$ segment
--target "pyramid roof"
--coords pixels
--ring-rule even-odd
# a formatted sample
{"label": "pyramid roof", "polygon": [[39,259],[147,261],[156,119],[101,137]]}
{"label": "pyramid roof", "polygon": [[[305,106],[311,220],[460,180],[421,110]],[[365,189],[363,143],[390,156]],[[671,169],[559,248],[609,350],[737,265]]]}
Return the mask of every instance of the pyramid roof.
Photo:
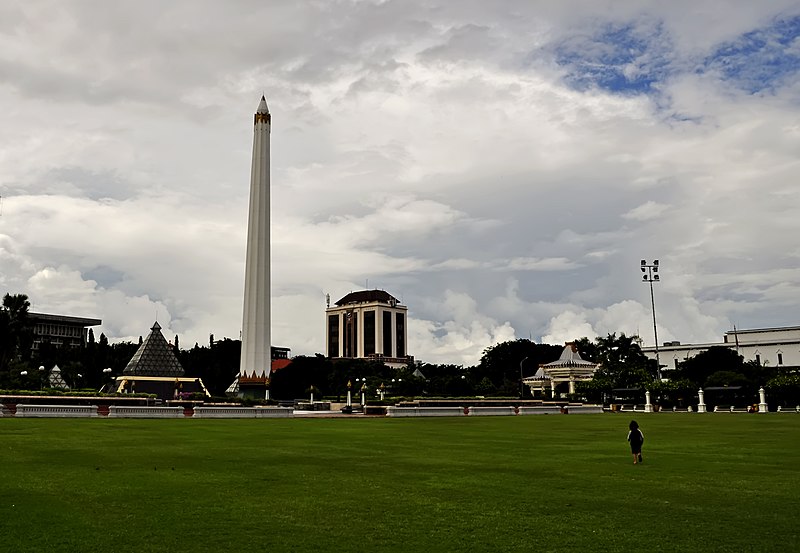
{"label": "pyramid roof", "polygon": [[239,391],[239,375],[237,374],[232,384],[226,389],[225,394],[228,395],[237,395]]}
{"label": "pyramid roof", "polygon": [[69,386],[64,379],[61,372],[60,368],[56,364],[49,373],[48,378],[48,384],[50,388],[69,390]]}
{"label": "pyramid roof", "polygon": [[596,368],[598,364],[582,359],[574,342],[570,342],[565,345],[565,347],[559,359],[549,363],[540,366],[545,369],[565,367],[575,367]]}
{"label": "pyramid roof", "polygon": [[155,322],[149,334],[144,340],[123,371],[123,375],[148,376],[165,376],[176,377],[183,376],[184,371],[173,351],[172,347],[166,340],[161,332],[161,328],[158,322]]}

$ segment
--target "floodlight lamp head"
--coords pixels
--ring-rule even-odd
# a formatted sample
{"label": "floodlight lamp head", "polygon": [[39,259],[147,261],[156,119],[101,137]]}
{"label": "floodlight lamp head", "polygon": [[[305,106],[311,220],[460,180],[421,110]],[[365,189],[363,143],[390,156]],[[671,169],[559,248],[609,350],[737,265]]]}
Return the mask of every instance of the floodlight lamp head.
{"label": "floodlight lamp head", "polygon": [[641,267],[641,270],[643,273],[646,272],[646,268],[645,267]]}
{"label": "floodlight lamp head", "polygon": [[641,261],[641,265],[644,266],[648,263],[645,262],[647,261],[643,259]]}
{"label": "floodlight lamp head", "polygon": [[655,275],[654,278],[655,281],[659,281],[660,279],[659,280],[659,275]]}
{"label": "floodlight lamp head", "polygon": [[659,260],[657,259],[655,260],[654,260],[653,264],[654,266],[658,266],[659,264]]}
{"label": "floodlight lamp head", "polygon": [[643,276],[643,281],[647,281],[648,279],[646,274],[644,275]]}
{"label": "floodlight lamp head", "polygon": [[656,266],[654,267],[653,268],[653,272],[657,273],[658,271],[658,267]]}

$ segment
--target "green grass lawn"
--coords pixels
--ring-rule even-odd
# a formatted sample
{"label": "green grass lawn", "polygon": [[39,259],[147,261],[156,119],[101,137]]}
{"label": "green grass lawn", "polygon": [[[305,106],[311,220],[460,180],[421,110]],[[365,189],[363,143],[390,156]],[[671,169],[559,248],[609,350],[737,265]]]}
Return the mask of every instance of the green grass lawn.
{"label": "green grass lawn", "polygon": [[0,419],[0,551],[331,551],[800,551],[800,414],[667,414],[638,415],[645,436],[644,465],[633,466],[626,440],[627,415],[592,415],[399,419],[133,420],[107,419]]}

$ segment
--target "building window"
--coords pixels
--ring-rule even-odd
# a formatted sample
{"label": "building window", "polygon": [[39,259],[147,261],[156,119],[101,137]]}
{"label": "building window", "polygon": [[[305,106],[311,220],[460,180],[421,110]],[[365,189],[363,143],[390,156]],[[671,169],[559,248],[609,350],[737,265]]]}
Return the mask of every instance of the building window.
{"label": "building window", "polygon": [[777,355],[777,363],[778,365],[782,365],[783,363],[783,356],[781,352],[778,352]]}
{"label": "building window", "polygon": [[674,368],[677,369],[678,369],[678,359],[677,357],[673,359]]}
{"label": "building window", "polygon": [[396,353],[396,357],[399,358],[405,357],[405,343],[404,314],[400,313],[395,313],[396,325],[396,345],[397,349]]}
{"label": "building window", "polygon": [[755,360],[758,365],[762,364],[761,363],[760,353],[755,355]]}
{"label": "building window", "polygon": [[388,311],[383,311],[383,327],[382,331],[383,337],[383,354],[388,357],[392,357],[393,344],[392,319],[392,312]]}
{"label": "building window", "polygon": [[329,315],[328,320],[328,353],[329,357],[339,357],[339,345],[340,317],[338,313],[334,315]]}
{"label": "building window", "polygon": [[364,337],[363,341],[364,345],[364,356],[374,355],[375,351],[375,340],[376,336],[375,319],[375,311],[365,311],[363,315],[364,317]]}

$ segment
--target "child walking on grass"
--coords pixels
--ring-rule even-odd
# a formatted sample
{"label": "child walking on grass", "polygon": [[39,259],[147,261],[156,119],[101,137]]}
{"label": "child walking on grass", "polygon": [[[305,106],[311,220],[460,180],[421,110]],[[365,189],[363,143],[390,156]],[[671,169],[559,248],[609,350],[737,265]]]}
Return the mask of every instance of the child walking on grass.
{"label": "child walking on grass", "polygon": [[641,463],[643,462],[641,451],[642,445],[644,441],[644,437],[639,427],[638,423],[634,420],[632,420],[629,425],[629,432],[627,438],[630,444],[634,464]]}

